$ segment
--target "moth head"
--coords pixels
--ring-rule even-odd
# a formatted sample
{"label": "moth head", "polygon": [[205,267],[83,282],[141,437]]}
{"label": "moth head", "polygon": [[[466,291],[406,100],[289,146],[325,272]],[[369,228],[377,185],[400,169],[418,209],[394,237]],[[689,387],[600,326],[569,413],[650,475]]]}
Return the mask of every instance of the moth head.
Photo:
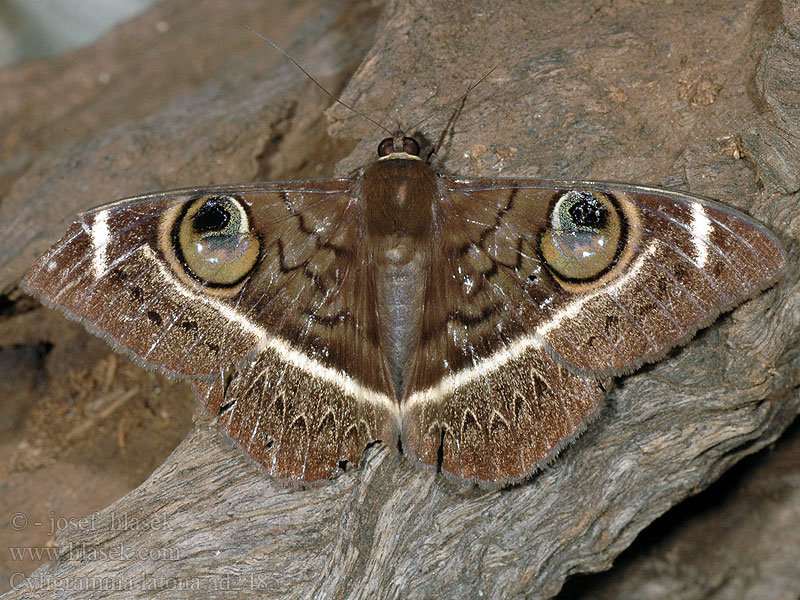
{"label": "moth head", "polygon": [[596,190],[570,190],[556,195],[551,205],[547,226],[540,238],[541,253],[549,268],[559,277],[567,281],[581,282],[594,280],[602,276],[615,264],[624,243],[625,223],[618,206],[611,196]]}
{"label": "moth head", "polygon": [[204,285],[220,288],[234,288],[248,277],[256,264],[259,254],[259,237],[254,233],[243,199],[234,195],[208,195],[188,201],[175,214],[171,230],[171,241],[176,261],[186,274]]}
{"label": "moth head", "polygon": [[392,158],[415,158],[419,159],[420,149],[419,143],[412,137],[404,136],[402,132],[399,132],[392,137],[388,137],[382,140],[378,147],[378,151],[379,159]]}

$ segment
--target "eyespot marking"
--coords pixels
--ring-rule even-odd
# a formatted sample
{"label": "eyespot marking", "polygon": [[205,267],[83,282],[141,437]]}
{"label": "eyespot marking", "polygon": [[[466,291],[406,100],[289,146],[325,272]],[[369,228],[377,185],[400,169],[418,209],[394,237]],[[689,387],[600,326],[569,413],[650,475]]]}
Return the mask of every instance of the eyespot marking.
{"label": "eyespot marking", "polygon": [[184,209],[178,213],[172,228],[172,244],[177,261],[187,274],[204,285],[219,288],[232,288],[244,281],[251,273],[257,262],[260,246],[259,238],[251,228],[251,222],[243,200],[235,195],[201,197],[187,203]]}
{"label": "eyespot marking", "polygon": [[548,218],[549,226],[540,234],[540,250],[546,264],[553,273],[564,281],[581,282],[596,280],[614,266],[625,244],[626,225],[623,213],[614,198],[608,194],[594,190],[570,190],[556,195]]}

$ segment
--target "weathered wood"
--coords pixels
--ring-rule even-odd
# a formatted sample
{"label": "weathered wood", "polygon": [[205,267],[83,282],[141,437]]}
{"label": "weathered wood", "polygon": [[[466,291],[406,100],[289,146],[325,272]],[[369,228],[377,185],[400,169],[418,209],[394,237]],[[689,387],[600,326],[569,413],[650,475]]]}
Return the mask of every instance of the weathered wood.
{"label": "weathered wood", "polygon": [[[473,93],[439,161],[440,170],[471,175],[494,174],[606,179],[670,185],[730,202],[769,224],[788,245],[791,265],[785,281],[701,333],[696,340],[658,364],[621,379],[595,423],[544,472],[514,489],[490,492],[468,489],[421,469],[381,446],[370,449],[365,465],[319,487],[303,490],[278,487],[228,444],[207,417],[198,413],[196,429],[144,484],[93,518],[92,529],[78,525],[55,539],[63,554],[6,597],[92,597],[209,597],[241,598],[552,597],[570,574],[603,570],[651,521],[688,496],[708,486],[738,460],[775,440],[798,413],[800,292],[798,186],[788,165],[796,153],[800,119],[792,99],[799,70],[797,9],[776,14],[755,1],[715,3],[698,16],[694,2],[622,7],[542,1],[533,6],[501,5],[466,7],[460,2],[389,2],[373,45],[343,97],[388,125],[413,122],[453,100],[466,85],[523,40],[536,38]],[[21,277],[25,263],[64,230],[48,207],[58,204],[59,217],[118,196],[162,186],[292,174],[305,152],[321,148],[317,108],[329,103],[280,59],[255,65],[237,61],[204,86],[143,118],[94,132],[90,139],[40,158],[1,204],[8,233],[0,246],[5,290]],[[331,8],[312,14],[290,49],[303,63],[337,83],[364,51],[363,24]],[[338,167],[341,174],[370,161],[381,134],[351,114],[333,108],[331,133],[364,140]],[[446,110],[420,127],[433,140],[448,115]],[[259,170],[255,148],[271,167]],[[642,587],[624,597],[643,597]]]}
{"label": "weathered wood", "polygon": [[772,448],[742,461],[701,494],[678,505],[645,530],[627,550],[615,560],[613,568],[607,572],[575,578],[568,582],[558,597],[567,600],[672,600],[676,598],[712,598],[720,600],[796,599],[800,592],[800,575],[798,571],[800,496],[800,428],[796,422]]}

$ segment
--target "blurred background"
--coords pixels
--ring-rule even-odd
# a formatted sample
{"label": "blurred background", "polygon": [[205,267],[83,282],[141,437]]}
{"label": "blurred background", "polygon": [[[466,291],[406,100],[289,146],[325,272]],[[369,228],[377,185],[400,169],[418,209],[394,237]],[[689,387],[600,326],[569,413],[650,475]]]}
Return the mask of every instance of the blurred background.
{"label": "blurred background", "polygon": [[90,44],[111,27],[140,13],[159,0],[40,0],[0,0],[0,69],[30,57],[48,58],[77,47]]}

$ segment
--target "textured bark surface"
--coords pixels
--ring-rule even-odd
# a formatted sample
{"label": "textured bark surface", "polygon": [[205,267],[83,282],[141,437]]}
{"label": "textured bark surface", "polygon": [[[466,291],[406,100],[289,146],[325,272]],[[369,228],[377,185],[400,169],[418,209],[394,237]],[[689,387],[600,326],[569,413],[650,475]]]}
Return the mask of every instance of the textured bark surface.
{"label": "textured bark surface", "polygon": [[[276,38],[330,87],[370,116],[388,125],[414,122],[453,101],[464,88],[519,44],[533,39],[473,92],[439,158],[438,169],[448,173],[618,180],[667,186],[720,199],[759,218],[781,237],[790,255],[788,275],[776,287],[724,317],[666,360],[619,380],[597,421],[545,471],[513,489],[489,492],[469,489],[417,468],[381,445],[371,449],[363,466],[319,487],[303,490],[278,487],[228,444],[210,420],[198,413],[196,428],[146,482],[87,522],[71,524],[54,539],[59,554],[6,597],[140,597],[243,598],[553,597],[569,575],[605,570],[645,527],[682,500],[708,487],[741,458],[775,441],[800,408],[800,271],[798,267],[800,118],[795,98],[800,70],[800,11],[794,3],[716,2],[697,15],[696,3],[565,3],[542,1],[529,6],[454,2],[389,2],[381,12],[362,4],[301,5],[235,17]],[[330,139],[321,112],[330,102],[295,70],[217,14],[219,7],[168,1],[95,46],[151,30],[163,19],[171,23],[169,35],[198,43],[183,54],[169,43],[150,43],[146,65],[131,47],[115,59],[89,47],[62,69],[96,68],[103,55],[111,71],[130,72],[110,100],[100,92],[55,118],[50,110],[54,95],[68,93],[49,65],[32,65],[0,76],[19,78],[16,129],[17,158],[4,157],[0,286],[13,306],[25,305],[13,290],[28,263],[63,231],[75,211],[123,196],[178,185],[329,175],[334,160],[345,156],[352,140],[361,140],[337,168],[341,175],[372,160],[381,132],[338,106],[328,111]],[[778,533],[800,527],[796,426],[771,455],[747,461],[724,486],[741,489],[737,497],[708,493],[667,514],[623,558],[623,568],[571,581],[564,597],[785,598],[800,594],[800,543]],[[446,110],[418,127],[428,140],[435,140],[450,112]],[[178,63],[189,72],[182,96],[174,91],[185,82],[166,66]],[[129,112],[115,112],[113,102],[141,98]],[[230,39],[243,39],[249,51],[225,53]],[[42,152],[47,129],[59,129]],[[713,532],[728,531],[728,544]],[[751,543],[746,555],[734,546]]]}

